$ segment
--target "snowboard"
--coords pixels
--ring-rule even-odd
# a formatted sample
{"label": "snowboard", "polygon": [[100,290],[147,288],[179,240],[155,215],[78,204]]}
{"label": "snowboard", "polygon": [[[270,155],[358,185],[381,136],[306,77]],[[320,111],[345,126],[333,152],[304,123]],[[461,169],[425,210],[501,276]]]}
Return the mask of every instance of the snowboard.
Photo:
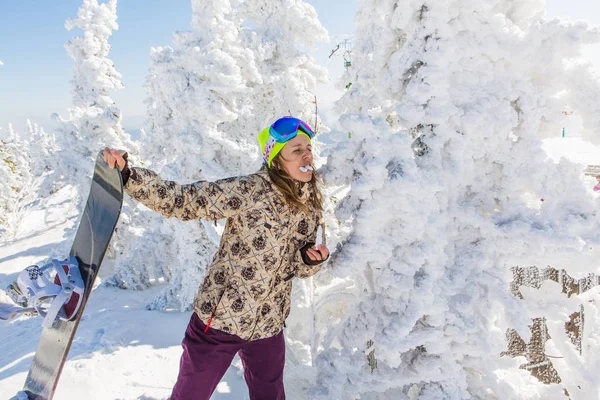
{"label": "snowboard", "polygon": [[96,277],[118,220],[122,206],[123,196],[123,186],[120,172],[115,168],[110,168],[103,158],[102,151],[97,157],[88,199],[69,255],[76,257],[84,284],[83,299],[75,317],[71,320],[57,320],[52,327],[44,327],[22,391],[12,399],[45,400],[52,400],[62,370]]}

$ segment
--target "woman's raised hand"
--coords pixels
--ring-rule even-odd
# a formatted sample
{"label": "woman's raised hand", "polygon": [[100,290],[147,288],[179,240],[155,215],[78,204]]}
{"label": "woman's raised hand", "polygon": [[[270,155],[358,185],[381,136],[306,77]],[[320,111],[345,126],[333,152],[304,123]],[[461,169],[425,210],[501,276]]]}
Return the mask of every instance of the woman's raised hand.
{"label": "woman's raised hand", "polygon": [[309,258],[313,261],[322,261],[327,259],[329,255],[329,251],[327,247],[323,244],[319,244],[308,249],[307,250],[306,252]]}
{"label": "woman's raised hand", "polygon": [[118,150],[105,147],[103,152],[104,160],[108,163],[109,167],[114,168],[116,164],[121,172],[124,169],[127,163],[127,162],[124,156],[127,154],[125,150]]}

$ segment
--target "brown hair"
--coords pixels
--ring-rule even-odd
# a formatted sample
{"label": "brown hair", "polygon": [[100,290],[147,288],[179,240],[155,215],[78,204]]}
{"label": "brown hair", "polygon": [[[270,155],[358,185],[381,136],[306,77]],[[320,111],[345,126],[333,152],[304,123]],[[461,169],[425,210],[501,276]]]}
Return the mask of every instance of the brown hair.
{"label": "brown hair", "polygon": [[[280,153],[271,162],[272,168],[267,168],[268,174],[274,184],[283,194],[285,199],[288,204],[298,206],[306,212],[308,212],[308,208],[306,204],[301,201],[297,186],[297,181],[290,177],[284,169],[279,166],[279,162]],[[311,181],[307,182],[310,188],[310,196],[307,202],[313,205],[316,210],[321,211],[323,210],[322,199],[322,194],[318,186],[320,180],[318,176],[314,165],[310,165],[313,167],[313,171]]]}

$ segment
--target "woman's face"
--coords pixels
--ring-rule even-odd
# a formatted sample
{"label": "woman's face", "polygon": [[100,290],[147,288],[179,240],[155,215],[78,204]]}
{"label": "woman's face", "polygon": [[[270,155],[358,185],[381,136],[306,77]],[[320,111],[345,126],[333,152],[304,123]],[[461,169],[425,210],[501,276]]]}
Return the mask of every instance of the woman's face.
{"label": "woman's face", "polygon": [[310,182],[313,173],[312,168],[313,157],[312,154],[312,148],[308,138],[305,135],[299,134],[289,141],[287,143],[280,152],[277,157],[277,162],[280,167],[285,170],[290,177],[301,182]]}

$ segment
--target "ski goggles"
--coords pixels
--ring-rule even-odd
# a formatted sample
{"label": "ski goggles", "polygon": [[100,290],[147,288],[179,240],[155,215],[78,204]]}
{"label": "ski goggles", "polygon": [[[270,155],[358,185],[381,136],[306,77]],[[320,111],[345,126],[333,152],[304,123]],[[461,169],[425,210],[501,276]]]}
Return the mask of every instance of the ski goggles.
{"label": "ski goggles", "polygon": [[311,128],[306,123],[299,119],[289,116],[278,119],[269,127],[269,135],[279,143],[284,143],[297,136],[298,131],[301,131],[305,133],[312,139],[315,135]]}

